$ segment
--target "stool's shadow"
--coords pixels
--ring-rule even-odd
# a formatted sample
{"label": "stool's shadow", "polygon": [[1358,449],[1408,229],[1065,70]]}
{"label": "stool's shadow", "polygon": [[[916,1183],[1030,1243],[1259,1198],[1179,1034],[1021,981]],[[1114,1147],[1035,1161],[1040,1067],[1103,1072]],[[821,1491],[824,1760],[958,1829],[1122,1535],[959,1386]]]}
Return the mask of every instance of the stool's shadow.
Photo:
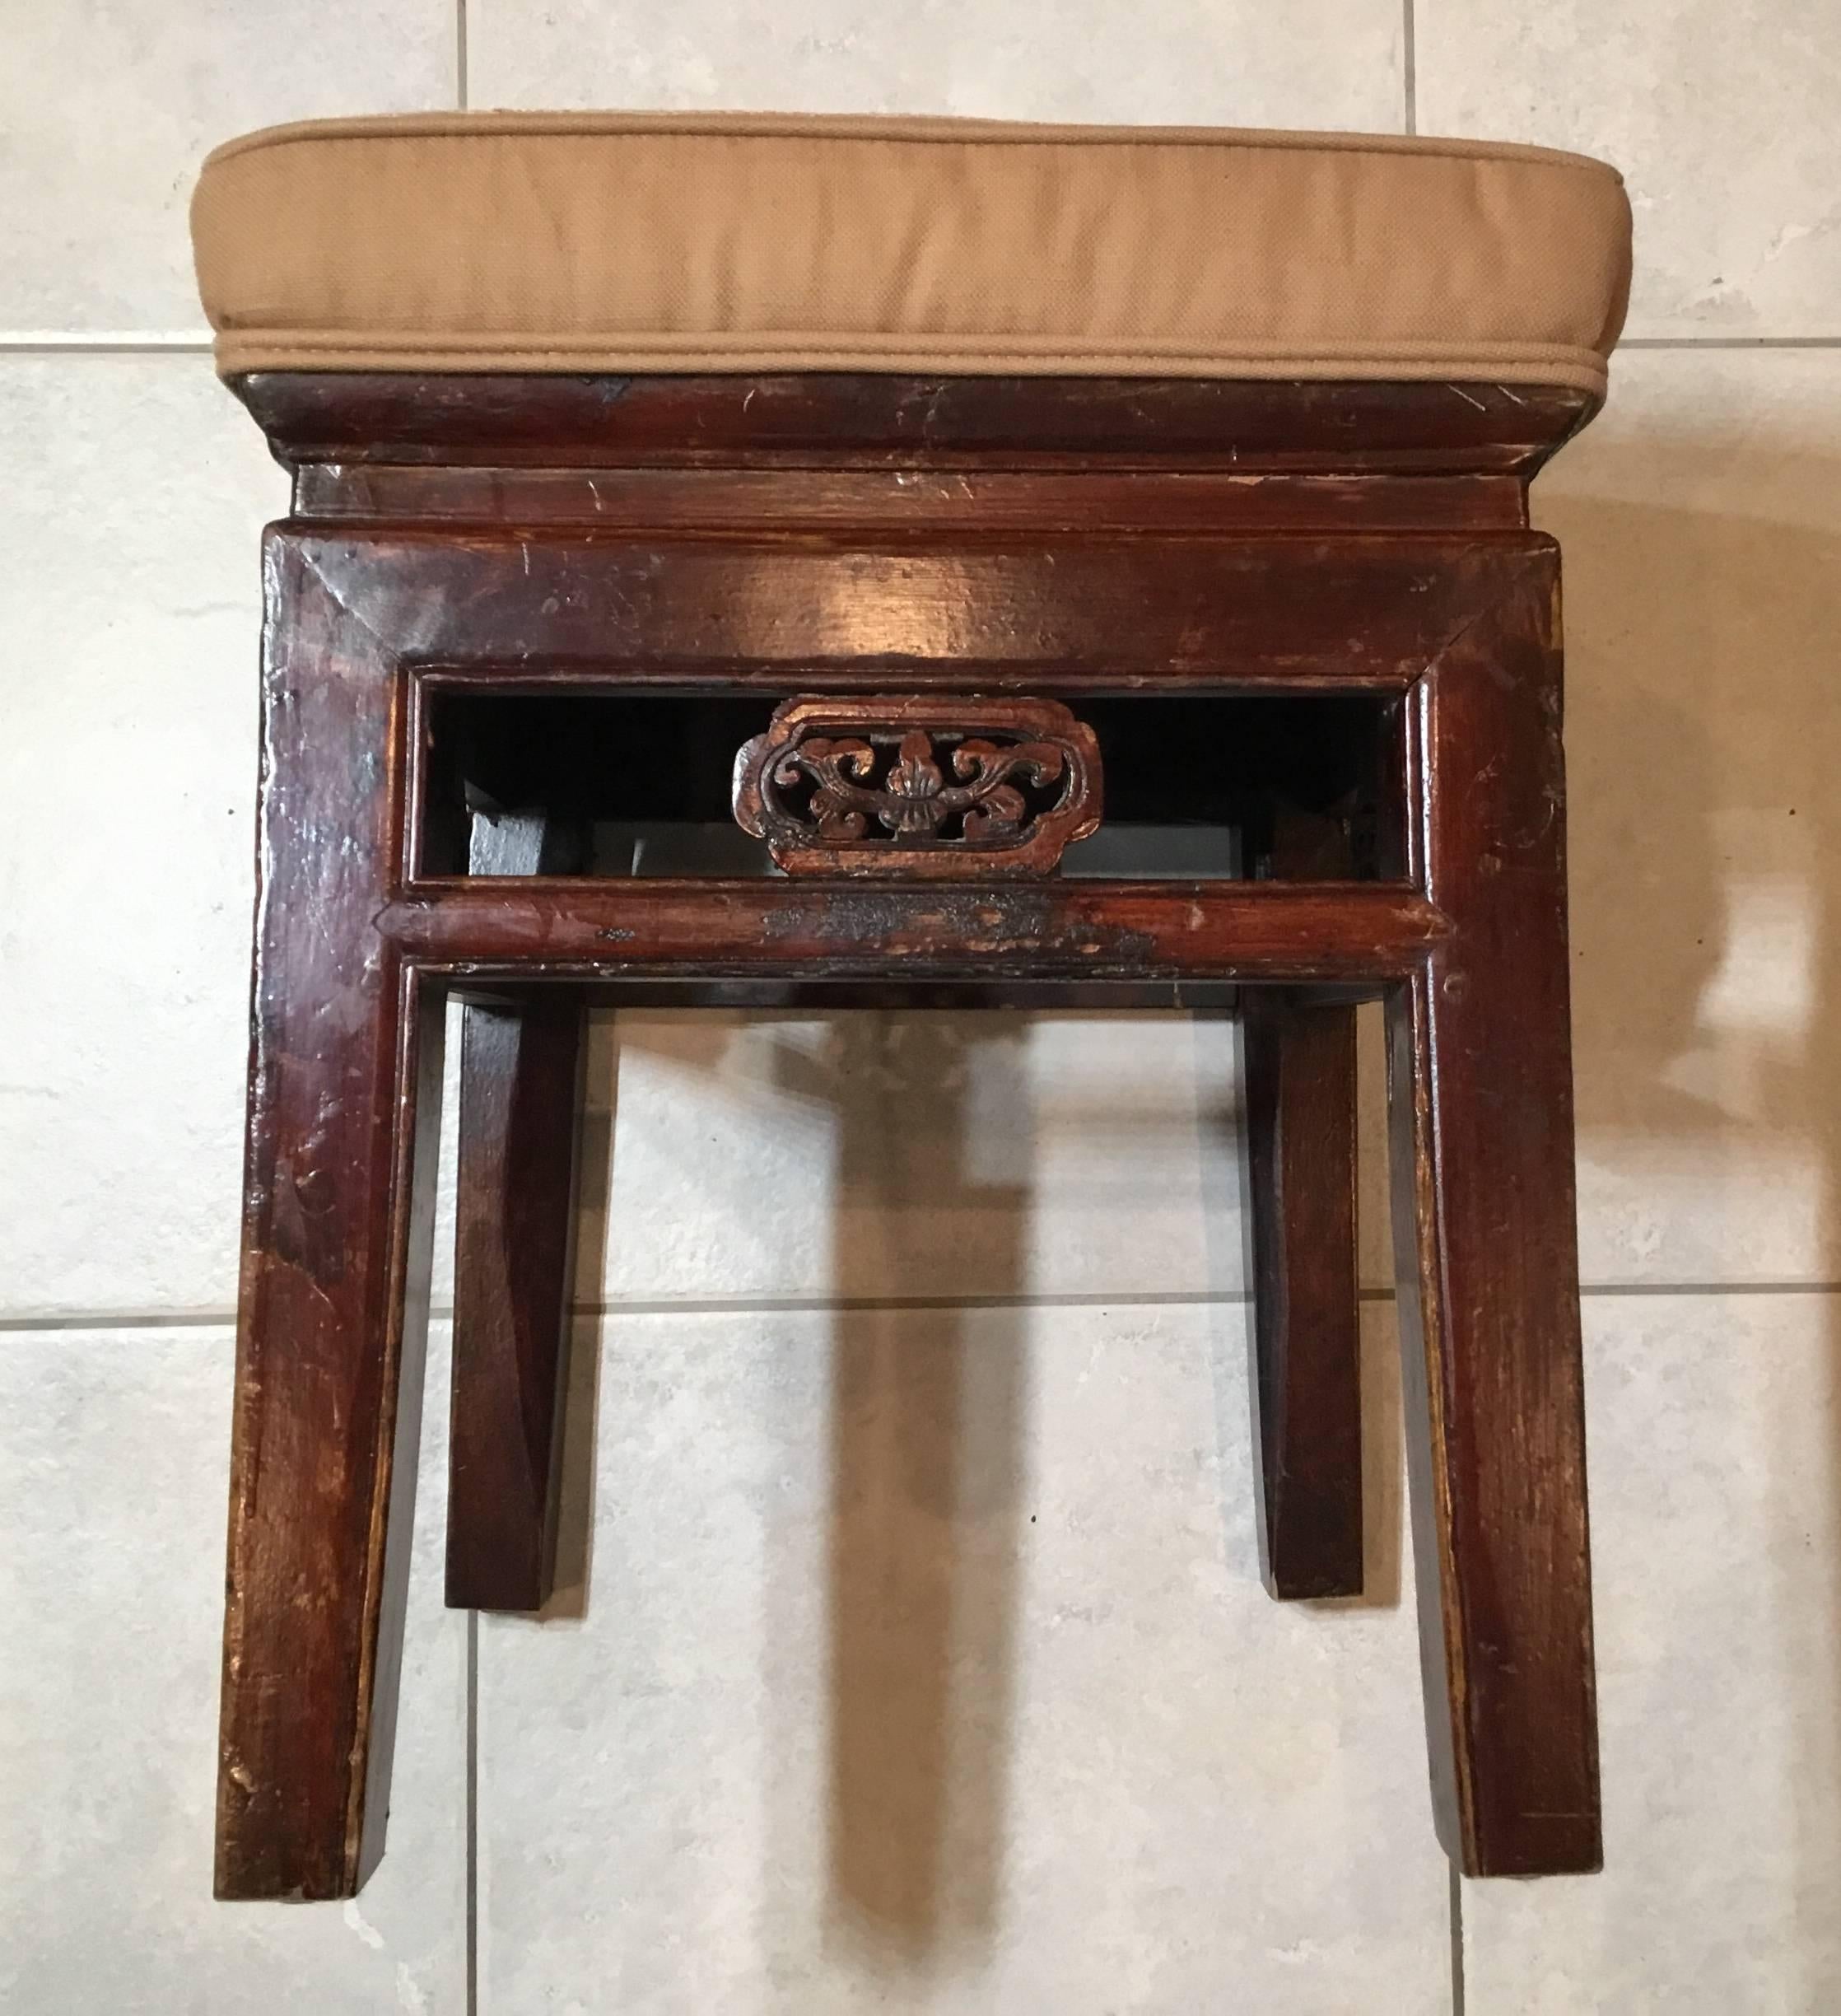
{"label": "stool's shadow", "polygon": [[[1841,1267],[1841,1066],[1835,1007],[1841,993],[1841,531],[1767,515],[1777,499],[1841,495],[1841,460],[1814,450],[1800,429],[1646,433],[1587,434],[1535,488],[1536,517],[1566,548],[1570,827],[1577,1099],[1582,1170],[1620,1143],[1666,1145],[1656,1173],[1676,1183],[1704,1170],[1715,1212],[1722,1184],[1762,1223],[1773,1207],[1761,1186],[1780,1175],[1814,1203],[1807,1252],[1790,1252],[1793,1285],[1825,1279],[1823,1389],[1806,1396],[1829,1454],[1827,1503],[1811,1503],[1792,1464],[1719,1483],[1694,1508],[1702,1525],[1669,1533],[1670,1574],[1681,1575],[1725,1520],[1733,1482],[1773,1548],[1813,1547],[1829,1584],[1824,1645],[1841,1626],[1841,1297],[1831,1291]],[[1676,1637],[1647,1645],[1606,1724],[1606,1878],[1618,1888],[1603,1925],[1607,1978],[1646,1911],[1660,1927],[1679,1909],[1679,1861],[1665,1849],[1633,1858],[1623,1809],[1630,1782],[1655,1784],[1656,1762],[1624,1761],[1631,1730],[1680,1728],[1697,1693],[1713,1705],[1748,1659],[1735,1639],[1704,1642],[1685,1617]],[[1788,1901],[1809,2006],[1834,2006],[1841,1990],[1828,1895],[1841,1850],[1841,1688],[1821,1654],[1795,1664],[1797,1752],[1775,1822],[1794,1836],[1784,1867],[1805,1872]],[[1662,1277],[1686,1286],[1761,1279],[1743,1240],[1717,1224],[1704,1259],[1684,1240],[1666,1254]],[[1599,1528],[1625,1510],[1632,1537],[1662,1540],[1614,1496],[1615,1446],[1591,1447]],[[1620,1644],[1610,1563],[1633,1564],[1606,1541],[1598,1552],[1601,1664]],[[1669,1840],[1680,1841],[1704,1798],[1693,1773],[1670,1798]],[[1642,1272],[1639,1221],[1625,1235],[1640,1250],[1600,1260],[1602,1272]],[[1754,511],[1703,505],[1748,487],[1758,494]],[[1742,1433],[1785,1434],[1759,1407]],[[1717,1852],[1721,1808],[1712,1806],[1702,1847]],[[1588,1403],[1593,1367],[1592,1303],[1587,1301]],[[1689,1390],[1678,1403],[1690,1412],[1713,1403]],[[1644,1807],[1643,1836],[1653,1838],[1657,1814]],[[1680,497],[1679,508],[1635,500]]]}
{"label": "stool's shadow", "polygon": [[[1652,1143],[1667,1181],[1777,1143],[1820,1181],[1823,1267],[1841,1275],[1834,1002],[1841,1000],[1841,802],[1831,780],[1841,738],[1841,534],[1765,517],[1630,500],[1696,492],[1731,445],[1690,432],[1662,445],[1593,430],[1536,487],[1537,516],[1565,545],[1575,1048],[1587,1281],[1627,1271],[1592,1234]],[[785,1083],[837,1112],[829,1430],[827,1932],[897,1969],[980,1944],[994,1919],[1004,1833],[1028,1377],[1023,1309],[1027,1281],[1028,1166],[975,1174],[967,1144],[992,1138],[990,1096],[1022,1104],[1021,1017],[839,1015],[821,1057],[783,1046]],[[1369,1015],[1363,1057],[1362,1244],[1369,1300],[1364,1389],[1369,1603],[1396,1601],[1401,1576],[1398,1369],[1382,1305],[1391,1271],[1377,1067]],[[1762,895],[1745,881],[1745,836],[1793,807],[1803,841],[1787,892],[1806,950],[1806,1006],[1762,1001],[1743,1028],[1744,964]],[[1811,1672],[1797,1711],[1809,1766],[1783,1797],[1798,1867],[1833,1869],[1841,1821],[1841,1683]],[[1607,1817],[1615,1845],[1624,1788],[1649,1766],[1620,1759],[1636,1713],[1657,1730],[1679,1725],[1694,1657],[1729,1673],[1732,1648],[1683,1646],[1618,1675],[1605,1756]],[[1826,1568],[1829,1619],[1841,1618],[1841,1296],[1829,1295],[1825,1392],[1809,1395],[1835,1454],[1826,1504],[1792,1504],[1787,1482],[1759,1486],[1771,1531],[1808,1530]],[[596,1351],[585,1320],[571,1378],[559,1608],[578,1615],[587,1591]],[[1669,1858],[1624,1855],[1605,1878],[1607,1941],[1634,1917],[1680,1910]],[[1246,1435],[1242,1309],[1223,1304],[1215,1352],[1224,1471],[1254,1472],[1229,1440]],[[1214,1288],[1238,1276],[1231,1179],[1217,1157],[1210,1178]],[[612,1085],[584,1151],[586,1218],[599,1216],[612,1129]],[[1592,1444],[1596,1524],[1644,1514],[1616,1497],[1616,1448]],[[1256,1574],[1251,1493],[1227,1505],[1224,1541],[1237,1575]],[[1797,483],[1841,482],[1841,470],[1787,436],[1779,458]],[[1801,1883],[1795,1907],[1811,1955],[1828,1948],[1820,1885]],[[1734,1276],[1728,1238],[1701,1271],[1671,1261],[1668,1277],[1690,1288]],[[1618,1598],[1604,1547],[1596,1577],[1601,1648],[1615,1647]],[[920,1269],[938,1278],[939,1306],[878,1307]],[[1587,1303],[1588,1383],[1595,1325],[1613,1322],[1611,1300]],[[1811,1958],[1809,1993],[1823,2001],[1841,1987]],[[976,1216],[975,1265],[954,1250]]]}
{"label": "stool's shadow", "polygon": [[[1834,1113],[1841,959],[1841,530],[1695,502],[1722,489],[1735,440],[1690,427],[1672,440],[1617,427],[1616,407],[1536,486],[1536,520],[1561,536],[1567,557],[1567,717],[1577,1092],[1587,1284],[1657,1272],[1597,1240],[1652,1144],[1666,1182],[1773,1147],[1819,1186],[1819,1271],[1841,1275],[1841,1135]],[[994,1920],[1004,1814],[1028,1370],[1023,1295],[1028,1167],[976,1180],[965,1146],[990,1120],[968,1095],[968,1060],[1016,1106],[1027,1096],[1015,1017],[833,1017],[823,1058],[784,1046],[785,1085],[835,1108],[839,1125],[831,1350],[827,1931],[887,1957],[890,1971],[981,1939]],[[1631,1787],[1653,1783],[1653,1766],[1623,1750],[1634,1729],[1680,1728],[1691,1690],[1744,1673],[1745,1647],[1678,1643],[1617,1650],[1630,1547],[1662,1547],[1676,1575],[1697,1534],[1657,1534],[1652,1514],[1618,1491],[1616,1444],[1592,1441],[1610,1864],[1596,1920],[1554,1906],[1575,1939],[1601,1935],[1608,1978],[1621,1966],[1631,1924],[1680,1916],[1680,1864],[1666,1853],[1631,1854]],[[1841,1853],[1841,1681],[1812,1670],[1799,1679],[1796,1783],[1776,1794],[1801,1880],[1791,1912],[1811,2003],[1841,1993],[1822,1879]],[[1822,1299],[1828,1379],[1808,1399],[1833,1454],[1826,1502],[1810,1502],[1806,1475],[1750,1480],[1768,1532],[1806,1536],[1828,1619],[1841,1619],[1841,1295]],[[1400,1408],[1393,1350],[1364,1353],[1368,1603],[1392,1603],[1400,1585]],[[597,1337],[583,1318],[571,1379],[557,1616],[584,1611],[593,1524]],[[1744,1025],[1748,963],[1766,892],[1746,884],[1746,847],[1793,806],[1801,845],[1770,860],[1805,957],[1805,1003],[1762,1000]],[[1391,1271],[1373,1015],[1363,1048],[1363,1278],[1377,1305]],[[1247,1467],[1239,1307],[1226,1304],[1215,1339],[1224,1472]],[[610,1071],[583,1147],[584,1254],[603,1251],[614,1106]],[[1841,491],[1841,467],[1788,431],[1761,464],[1803,492]],[[1745,1272],[1729,1235],[1703,1267],[1680,1239],[1662,1272],[1688,1290]],[[875,1307],[897,1275],[912,1282],[917,1239],[938,1270],[940,1306]],[[912,1211],[916,1196],[936,1197],[944,1226],[980,1213],[975,1267]],[[1251,1492],[1228,1507],[1223,1539],[1237,1575],[1256,1573]],[[1662,1823],[1655,1839],[1680,1840],[1703,1795],[1689,1771]],[[1617,1304],[1586,1304],[1589,1386],[1602,1332]],[[1238,1244],[1220,1238],[1209,1287],[1238,1276]],[[1219,1169],[1209,1221],[1219,1237],[1235,1200]],[[1386,1343],[1384,1313],[1371,1305],[1366,1342]]]}
{"label": "stool's shadow", "polygon": [[[1028,1127],[1021,1019],[1011,1014],[864,1013],[833,1019],[819,1071],[840,1096],[832,1270],[831,1457],[827,1936],[867,1960],[908,1963],[938,1949],[983,1945],[994,1921],[1004,1831],[1028,1364],[1025,1329]],[[873,1306],[917,1279],[935,1282],[937,1299],[896,1309]],[[958,1300],[969,1276],[979,1290],[974,1309]],[[997,1166],[979,1171],[982,1143]]]}
{"label": "stool's shadow", "polygon": [[[1027,1492],[1030,1326],[1056,1320],[1031,1308],[1028,1234],[1037,1129],[1026,1050],[1033,1018],[1017,1011],[861,1010],[823,1017],[821,1038],[775,1041],[770,1068],[776,1092],[832,1116],[832,1252],[828,1289],[828,1509],[823,1539],[826,1699],[824,1942],[869,1978],[908,1978],[986,1948],[995,1934],[1006,1834],[1018,1569]],[[1236,1578],[1257,1582],[1256,1472],[1247,1402],[1250,1306],[1241,1282],[1239,1160],[1215,1136],[1196,1140],[1209,1262],[1205,1279],[1173,1286],[1213,1297],[1207,1334],[1223,1450],[1223,1545]],[[599,1355],[594,1317],[579,1318],[567,1406],[557,1593],[546,1617],[580,1617],[590,1600]],[[1363,1374],[1368,1568],[1365,1605],[1397,1602],[1401,1542],[1398,1370],[1385,1337],[1370,1337]],[[585,1296],[606,1234],[619,1048],[645,1038],[628,1021],[593,1045],[580,1200]],[[669,1046],[673,1063],[715,1074],[735,1038],[733,1019],[714,1015]],[[1214,1016],[1198,1022],[1197,1043],[1222,1046],[1209,1080],[1224,1075],[1233,1024]],[[809,1579],[809,1556],[794,1542],[785,1573]],[[1237,1111],[1230,1104],[1211,1118],[1237,1138]]]}
{"label": "stool's shadow", "polygon": [[[776,1089],[834,1114],[828,1413],[827,1920],[823,1931],[873,1972],[983,1943],[993,1924],[1001,1872],[1027,1376],[1028,1086],[1021,1061],[1027,1020],[1017,1013],[855,1010],[826,1016],[818,1052],[785,1041],[772,1052]],[[592,1575],[599,1373],[599,1318],[577,1316],[567,1393],[555,1590],[545,1620],[585,1615]],[[618,1091],[618,1050],[634,1039],[618,1025],[591,1046],[577,1241],[587,1271],[604,1250]],[[710,1017],[706,1067],[720,1065],[734,1024]],[[937,1293],[914,1294],[916,1281],[936,1281]]]}

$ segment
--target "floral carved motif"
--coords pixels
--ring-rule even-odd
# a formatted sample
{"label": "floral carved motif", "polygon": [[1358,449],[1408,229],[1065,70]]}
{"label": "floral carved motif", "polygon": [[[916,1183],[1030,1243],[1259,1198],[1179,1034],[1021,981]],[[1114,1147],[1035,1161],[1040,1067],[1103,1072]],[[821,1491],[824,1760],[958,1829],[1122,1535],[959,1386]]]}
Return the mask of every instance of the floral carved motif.
{"label": "floral carved motif", "polygon": [[1101,818],[1100,758],[1093,732],[1060,704],[1037,698],[944,697],[799,698],[781,704],[767,732],[747,743],[736,757],[734,802],[738,824],[767,842],[776,863],[788,872],[970,877],[1051,873],[1066,845],[1095,831]]}

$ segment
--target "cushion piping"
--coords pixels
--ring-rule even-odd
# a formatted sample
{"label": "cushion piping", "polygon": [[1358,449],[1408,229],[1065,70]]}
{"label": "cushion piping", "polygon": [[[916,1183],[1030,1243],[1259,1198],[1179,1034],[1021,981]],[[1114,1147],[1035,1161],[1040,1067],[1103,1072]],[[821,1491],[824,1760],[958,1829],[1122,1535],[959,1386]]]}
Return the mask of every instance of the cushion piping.
{"label": "cushion piping", "polygon": [[644,134],[851,139],[898,145],[934,144],[1204,147],[1224,150],[1331,152],[1397,156],[1504,161],[1592,172],[1623,184],[1616,167],[1592,156],[1518,142],[1484,142],[1452,138],[1177,126],[1104,126],[887,115],[664,112],[594,114],[432,112],[291,122],[237,137],[212,151],[203,166],[259,149],[333,140],[389,142],[402,140],[525,136],[576,138]]}

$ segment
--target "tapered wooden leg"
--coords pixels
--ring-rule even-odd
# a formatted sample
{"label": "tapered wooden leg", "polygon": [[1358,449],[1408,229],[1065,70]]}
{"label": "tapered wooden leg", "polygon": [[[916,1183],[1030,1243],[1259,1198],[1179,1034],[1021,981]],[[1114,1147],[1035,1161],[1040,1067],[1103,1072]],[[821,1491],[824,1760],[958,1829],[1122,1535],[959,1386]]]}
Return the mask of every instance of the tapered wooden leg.
{"label": "tapered wooden leg", "polygon": [[1355,1234],[1355,1024],[1352,1009],[1303,1004],[1280,990],[1248,989],[1241,1022],[1253,1301],[1254,1397],[1262,1482],[1260,1501],[1261,1560],[1268,1589],[1280,1599],[1359,1594],[1363,1580],[1361,1396]]}
{"label": "tapered wooden leg", "polygon": [[1436,1802],[1446,1845],[1466,1874],[1531,1875],[1595,1869],[1601,1850],[1575,1221],[1555,556],[1532,541],[1494,559],[1503,583],[1498,610],[1450,646],[1408,702],[1406,763],[1415,870],[1454,928],[1423,973],[1389,1005],[1395,1197],[1415,1527]]}
{"label": "tapered wooden leg", "polygon": [[[1356,1021],[1353,1008],[1309,1003],[1284,990],[1247,988],[1241,1017],[1249,1256],[1254,1337],[1253,1402],[1261,1477],[1259,1518],[1262,1568],[1269,1591],[1281,1600],[1359,1594],[1363,1584],[1360,1343],[1356,1237]],[[1338,819],[1282,805],[1261,838],[1256,866],[1264,879],[1340,879],[1350,873],[1348,837]]]}
{"label": "tapered wooden leg", "polygon": [[304,547],[287,534],[270,534],[258,903],[218,1790],[216,1889],[223,1898],[327,1897],[352,1894],[383,1850],[412,1507],[440,1050],[440,1004],[374,930],[396,860],[401,789],[395,720],[401,678],[371,632],[326,592]]}
{"label": "tapered wooden leg", "polygon": [[[534,990],[506,1005],[470,1005],[464,1010],[460,1066],[457,1227],[446,1598],[450,1606],[520,1612],[540,1608],[552,1589],[576,1211],[575,1189],[585,1048],[583,1011],[571,996]],[[475,816],[469,866],[475,875],[558,872],[564,844],[540,813]]]}

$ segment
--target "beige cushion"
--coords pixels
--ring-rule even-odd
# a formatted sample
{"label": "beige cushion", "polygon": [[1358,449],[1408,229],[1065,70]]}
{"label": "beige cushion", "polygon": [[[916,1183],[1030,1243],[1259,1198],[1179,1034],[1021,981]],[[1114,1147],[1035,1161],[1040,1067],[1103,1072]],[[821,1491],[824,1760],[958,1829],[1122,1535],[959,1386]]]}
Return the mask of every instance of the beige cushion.
{"label": "beige cushion", "polygon": [[198,278],[225,375],[259,369],[593,371],[843,371],[1497,380],[1601,389],[1628,294],[1630,210],[1615,170],[1576,155],[1464,142],[1194,129],[1027,126],[958,120],[673,114],[422,115],[295,124],[234,140],[207,160],[192,208]]}

